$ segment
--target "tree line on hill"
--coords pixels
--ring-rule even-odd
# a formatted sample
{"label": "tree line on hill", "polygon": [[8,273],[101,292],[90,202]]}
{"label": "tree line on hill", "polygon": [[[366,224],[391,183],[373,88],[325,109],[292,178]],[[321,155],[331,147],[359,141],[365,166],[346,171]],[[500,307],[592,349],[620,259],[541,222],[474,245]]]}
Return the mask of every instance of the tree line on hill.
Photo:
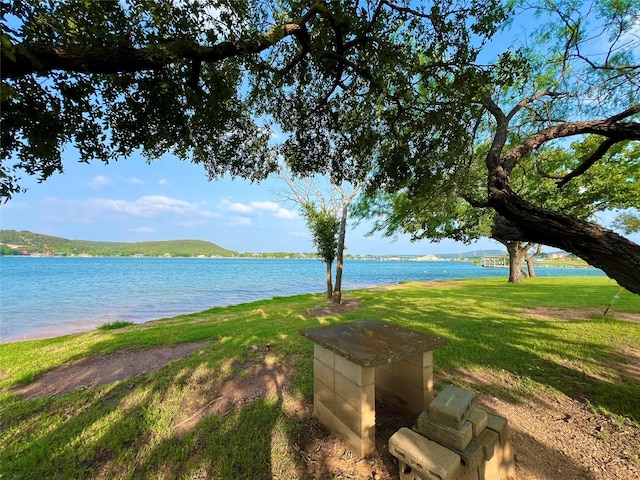
{"label": "tree line on hill", "polygon": [[201,255],[208,256],[231,257],[240,255],[237,252],[223,248],[214,243],[197,240],[178,240],[131,243],[119,242],[106,242],[75,240],[70,240],[58,237],[39,234],[26,231],[0,230],[0,252],[5,255],[16,255],[26,253],[50,254],[64,256],[87,254],[93,256],[130,256],[139,255],[160,257],[168,254],[173,257],[192,257]]}

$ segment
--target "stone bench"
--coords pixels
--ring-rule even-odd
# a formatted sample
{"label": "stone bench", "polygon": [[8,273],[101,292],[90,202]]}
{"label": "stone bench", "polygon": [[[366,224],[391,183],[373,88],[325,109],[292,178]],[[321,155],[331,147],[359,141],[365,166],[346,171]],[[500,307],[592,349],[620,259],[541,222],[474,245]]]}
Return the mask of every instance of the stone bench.
{"label": "stone bench", "polygon": [[304,330],[299,333],[314,343],[314,414],[326,427],[346,440],[356,456],[363,457],[373,454],[375,450],[375,400],[380,400],[407,415],[416,415],[429,405],[433,397],[433,350],[449,344],[446,339],[425,334],[375,320],[363,320]]}

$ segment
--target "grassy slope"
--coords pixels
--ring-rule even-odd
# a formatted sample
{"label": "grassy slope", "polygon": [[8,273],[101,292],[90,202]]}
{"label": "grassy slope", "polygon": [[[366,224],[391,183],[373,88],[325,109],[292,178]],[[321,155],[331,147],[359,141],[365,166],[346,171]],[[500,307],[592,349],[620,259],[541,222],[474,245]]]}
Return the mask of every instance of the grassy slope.
{"label": "grassy slope", "polygon": [[[298,357],[297,372],[292,381],[297,396],[312,396],[312,344],[298,334],[300,329],[337,322],[374,318],[449,338],[451,344],[435,353],[436,373],[458,369],[484,369],[517,379],[508,395],[515,400],[526,400],[534,390],[559,391],[576,398],[586,398],[595,409],[640,421],[640,383],[623,380],[612,366],[624,348],[640,346],[640,325],[599,315],[589,320],[555,321],[534,320],[521,315],[522,310],[539,306],[565,308],[596,307],[603,312],[619,288],[607,278],[534,278],[523,285],[509,285],[502,279],[480,279],[425,288],[415,282],[387,289],[352,291],[353,296],[363,301],[359,310],[335,317],[307,318],[305,312],[324,303],[321,295],[303,295],[211,310],[117,330],[99,330],[80,335],[0,345],[0,398],[2,402],[2,433],[0,439],[0,472],[11,478],[182,478],[205,473],[210,478],[271,478],[295,466],[294,453],[286,451],[286,437],[301,426],[285,415],[281,398],[260,399],[225,416],[209,416],[185,434],[178,434],[170,423],[186,401],[205,386],[213,387],[236,373],[229,365],[255,355],[248,346],[269,344],[280,360]],[[107,353],[123,347],[143,348],[155,345],[214,339],[218,342],[153,374],[101,387],[86,388],[52,398],[23,401],[8,392],[8,387],[71,360],[95,353]],[[612,311],[640,312],[640,297],[622,292]]]}
{"label": "grassy slope", "polygon": [[80,254],[85,253],[93,255],[119,255],[126,256],[138,254],[153,256],[161,256],[168,252],[174,256],[192,256],[203,255],[232,256],[238,253],[225,249],[214,243],[197,240],[178,240],[130,243],[71,240],[24,231],[0,230],[0,243],[20,246],[29,252],[43,253],[47,251],[64,254]]}

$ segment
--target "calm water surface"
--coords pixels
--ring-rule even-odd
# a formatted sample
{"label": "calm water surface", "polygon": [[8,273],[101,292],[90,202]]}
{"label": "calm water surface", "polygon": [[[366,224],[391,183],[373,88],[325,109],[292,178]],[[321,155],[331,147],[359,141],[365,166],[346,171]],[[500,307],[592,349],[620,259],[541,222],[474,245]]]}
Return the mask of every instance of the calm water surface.
{"label": "calm water surface", "polygon": [[[93,328],[115,320],[141,322],[204,310],[210,307],[241,303],[278,296],[323,292],[325,288],[325,265],[317,260],[307,259],[100,258],[0,257],[0,342],[59,335]],[[410,280],[433,280],[507,276],[507,269],[488,269],[473,265],[469,262],[413,262],[346,260],[344,270],[343,289],[347,290]],[[537,276],[604,275],[600,270],[579,268],[538,268]]]}

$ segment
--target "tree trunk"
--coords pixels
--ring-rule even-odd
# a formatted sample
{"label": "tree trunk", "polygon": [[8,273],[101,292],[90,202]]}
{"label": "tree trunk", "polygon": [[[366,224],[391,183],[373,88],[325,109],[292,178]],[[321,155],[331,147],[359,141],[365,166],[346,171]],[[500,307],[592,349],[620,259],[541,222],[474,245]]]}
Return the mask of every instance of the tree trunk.
{"label": "tree trunk", "polygon": [[522,264],[526,250],[523,250],[519,242],[515,241],[501,241],[506,246],[509,256],[509,275],[508,282],[518,284],[522,282]]}
{"label": "tree trunk", "polygon": [[336,275],[333,299],[333,304],[341,304],[341,285],[343,270],[343,259],[345,244],[346,230],[346,226],[348,214],[348,205],[343,205],[342,214],[339,232],[337,253],[336,258]]}
{"label": "tree trunk", "polygon": [[574,254],[593,266],[600,269],[630,292],[640,294],[640,246],[610,230],[589,222],[579,220],[557,212],[537,207],[525,201],[507,187],[500,190],[490,187],[490,203],[498,214],[494,226],[494,235],[509,240],[529,241],[555,247]]}
{"label": "tree trunk", "polygon": [[525,201],[510,188],[510,172],[521,159],[550,140],[586,134],[597,134],[619,139],[640,140],[640,128],[636,122],[621,123],[625,119],[640,112],[640,105],[636,105],[622,113],[604,120],[565,122],[542,130],[502,154],[509,135],[509,121],[516,109],[507,116],[488,96],[483,103],[496,121],[494,138],[486,159],[487,171],[488,203],[497,213],[492,235],[511,241],[527,241],[555,247],[574,254],[605,273],[629,291],[640,295],[640,246],[610,230],[589,222],[580,220],[555,211],[542,208]]}
{"label": "tree trunk", "polygon": [[[538,244],[535,252],[531,255],[525,255],[525,258],[527,265],[528,274],[529,278],[533,278],[536,276],[535,271],[535,261],[541,252],[542,245]],[[526,252],[528,253],[529,248]]]}
{"label": "tree trunk", "polygon": [[333,293],[332,270],[332,262],[325,262],[326,266],[326,275],[327,295],[327,299],[332,301]]}

